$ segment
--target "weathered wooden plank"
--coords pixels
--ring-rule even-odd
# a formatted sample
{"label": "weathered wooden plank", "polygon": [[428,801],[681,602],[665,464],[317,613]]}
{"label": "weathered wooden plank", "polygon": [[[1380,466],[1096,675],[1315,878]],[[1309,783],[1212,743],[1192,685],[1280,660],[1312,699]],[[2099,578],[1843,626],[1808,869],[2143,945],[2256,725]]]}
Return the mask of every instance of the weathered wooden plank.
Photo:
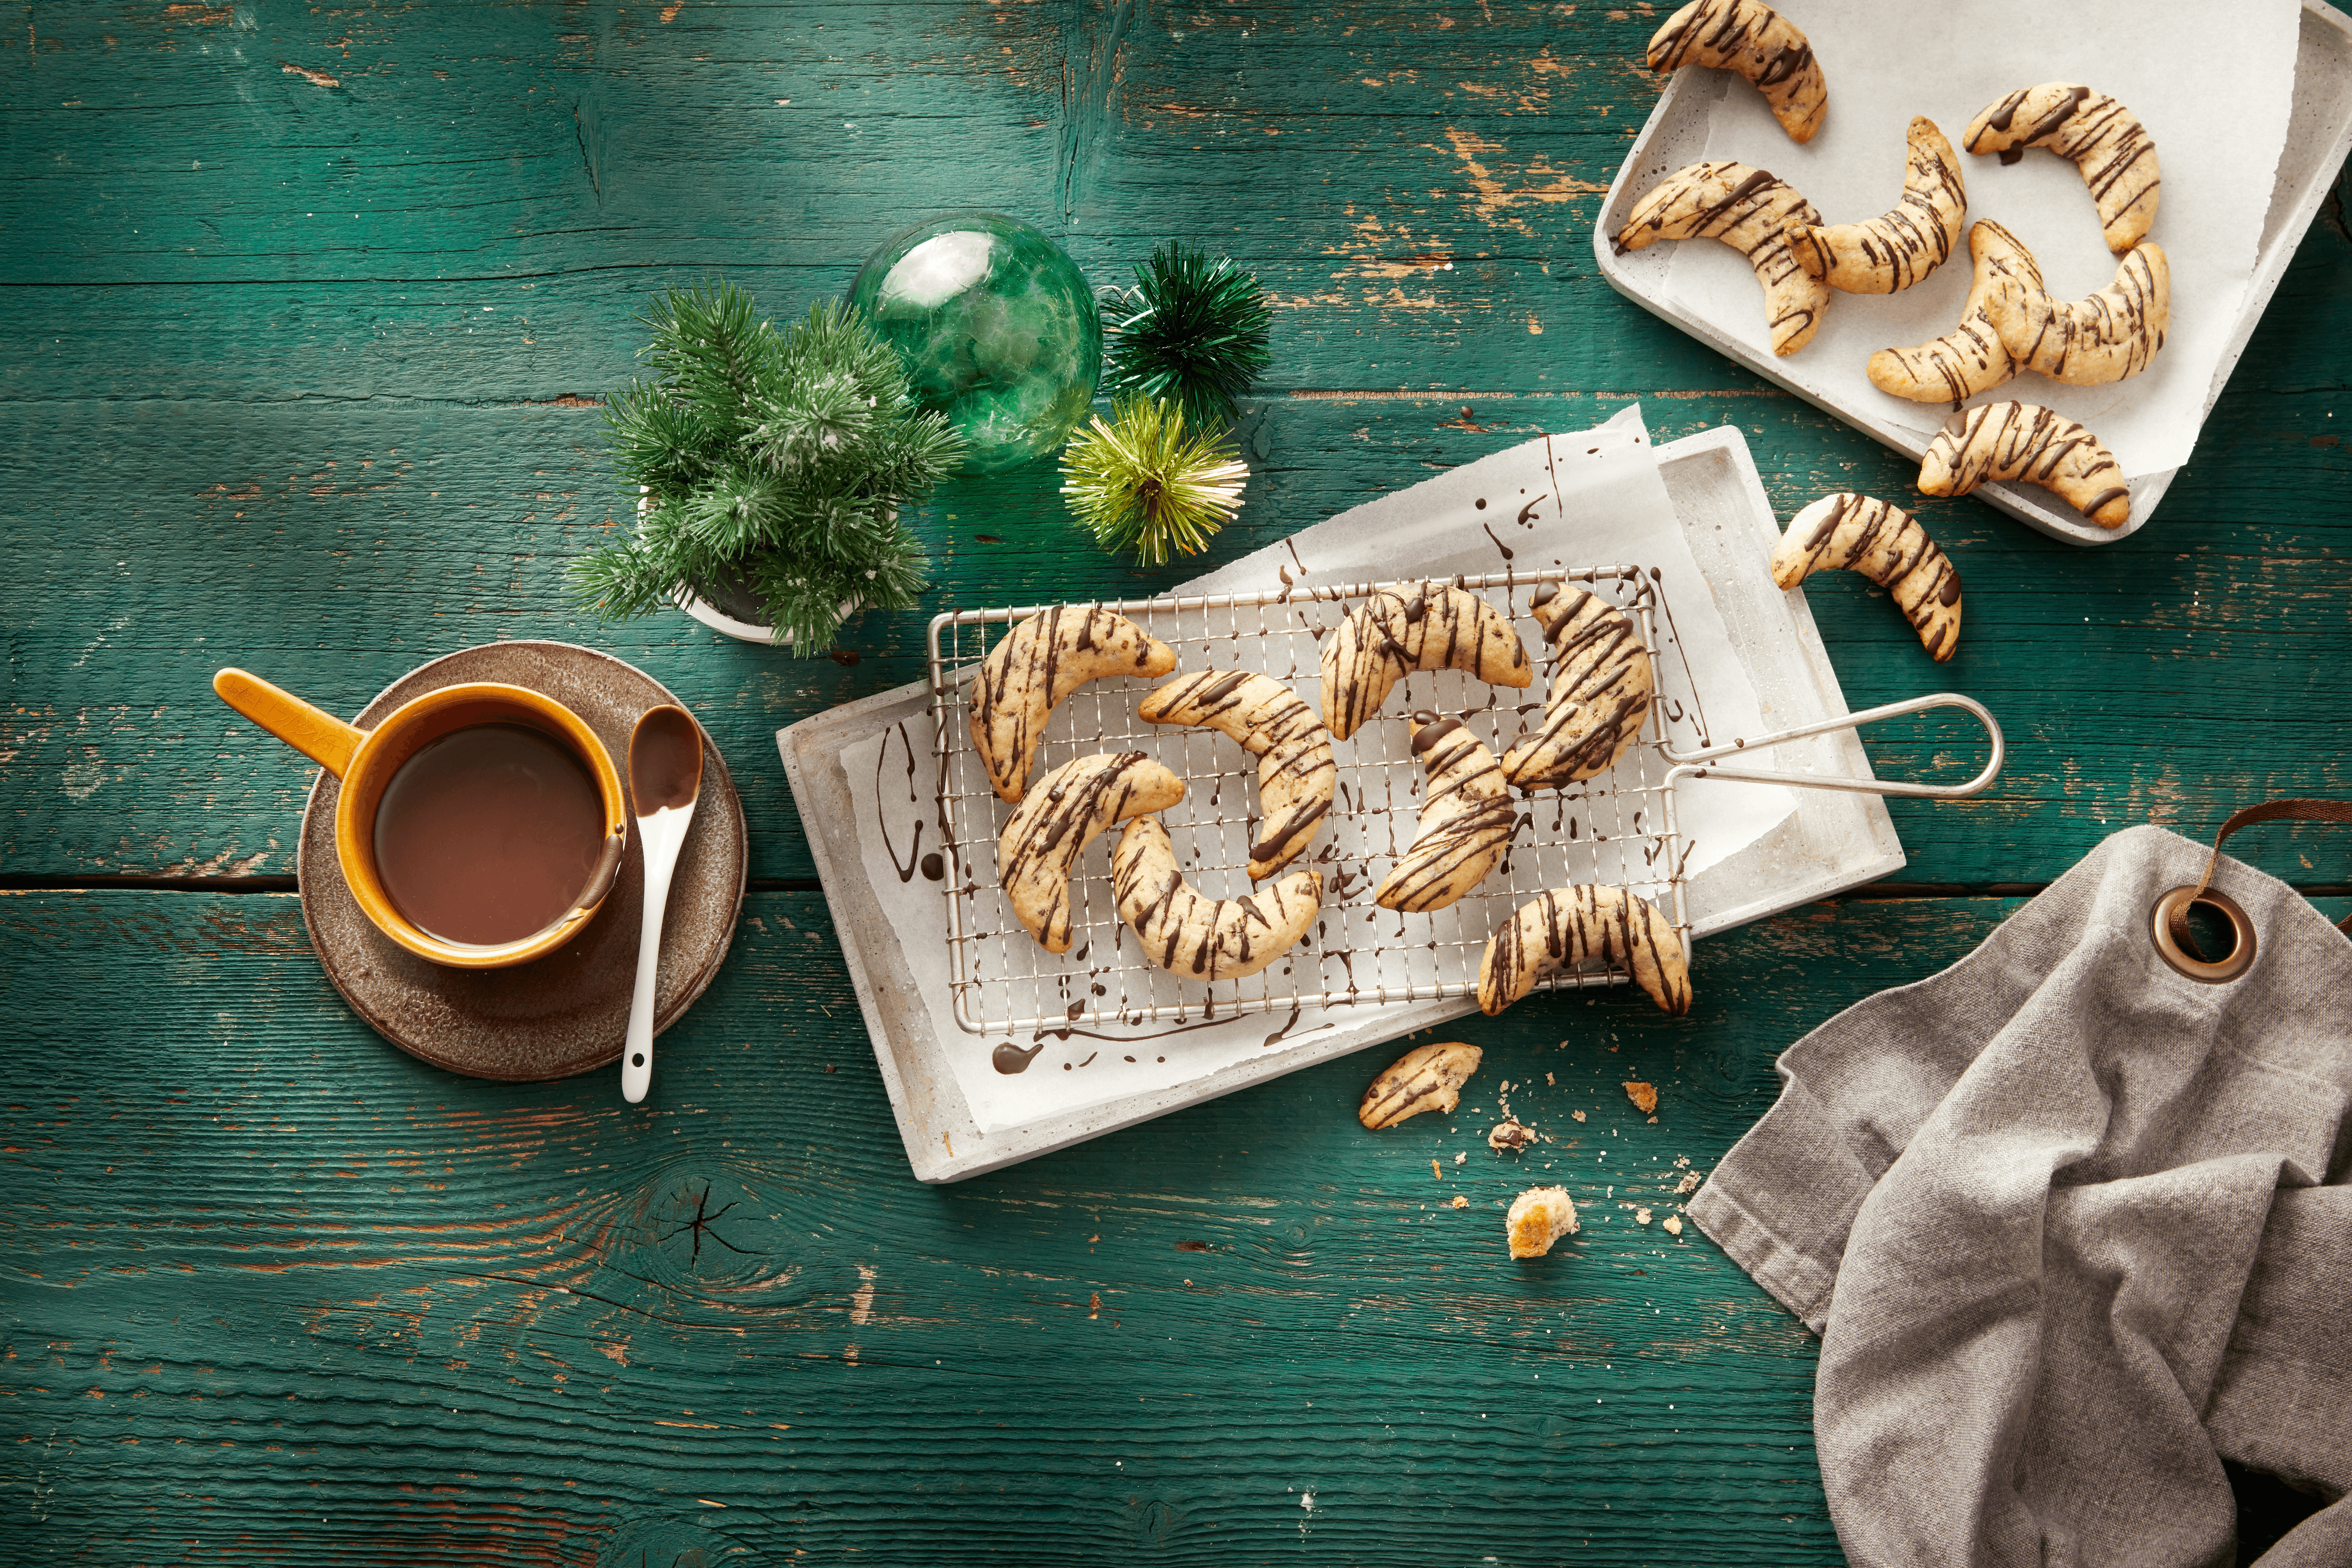
{"label": "weathered wooden plank", "polygon": [[[8,1419],[0,1542],[13,1561],[68,1553],[247,1563],[388,1552],[408,1562],[604,1562],[648,1531],[706,1529],[771,1561],[867,1551],[899,1560],[1139,1561],[1561,1562],[1835,1562],[1810,1445],[1811,1342],[1706,1241],[1637,1223],[1631,1204],[1668,1214],[1681,1159],[1704,1172],[1772,1100],[1777,1051],[1863,994],[1931,974],[1979,941],[2017,901],[1950,899],[1819,904],[1701,946],[1693,1015],[1671,1020],[1632,996],[1543,999],[1448,1030],[1487,1050],[1461,1112],[1370,1135],[1351,1116],[1371,1061],[1348,1060],[948,1190],[911,1182],[818,896],[753,894],[728,970],[671,1036],[649,1106],[625,1108],[604,1075],[548,1085],[479,1085],[412,1062],[351,1018],[314,967],[290,896],[116,893],[0,895],[0,992],[20,1040],[0,1131],[11,1201],[0,1222],[0,1394]],[[1585,1205],[1581,1236],[1539,1265],[1502,1256],[1500,1206],[1533,1178],[1565,1181]],[[1557,1141],[1497,1157],[1479,1142],[1507,1080],[1512,1109]],[[1636,1077],[1661,1088],[1654,1125],[1619,1090]]]}
{"label": "weathered wooden plank", "polygon": [[[0,298],[1,387],[11,397],[368,394],[512,402],[600,392],[625,371],[638,334],[627,318],[655,287],[723,268],[786,302],[836,290],[901,218],[962,203],[1020,212],[1063,237],[1101,282],[1171,234],[1215,242],[1260,272],[1277,305],[1276,386],[1432,390],[1754,388],[1748,374],[1616,298],[1593,275],[1588,243],[1596,204],[1657,86],[1634,62],[1654,17],[1530,5],[1440,14],[1404,5],[1153,13],[1127,5],[1008,5],[985,14],[946,5],[665,8],[461,6],[373,15],[96,7],[68,12],[0,42],[21,177],[0,191],[0,223],[12,236]],[[2266,388],[2341,388],[2342,271],[2305,325],[2242,372]],[[2347,252],[2339,214],[2314,229],[2341,269]]]}
{"label": "weathered wooden plank", "polygon": [[[620,1528],[713,1511],[713,1529],[773,1559],[869,1547],[908,1561],[981,1553],[1034,1563],[1121,1554],[1174,1563],[1289,1553],[1360,1562],[1554,1562],[1585,1542],[1610,1562],[1834,1561],[1810,1450],[1811,1342],[1707,1243],[1635,1223],[1631,1204],[1668,1214],[1684,1158],[1704,1171],[1772,1099],[1774,1051],[1859,995],[1948,964],[2014,905],[1997,899],[1817,906],[1702,948],[1695,1015],[1674,1021],[1629,998],[1547,1000],[1459,1029],[1489,1052],[1461,1113],[1369,1135],[1351,1116],[1370,1063],[1347,1061],[944,1192],[911,1183],[818,897],[754,894],[726,973],[669,1038],[651,1107],[625,1108],[603,1075],[553,1085],[477,1085],[409,1061],[349,1016],[315,967],[291,897],[188,894],[0,895],[0,987],[24,1041],[0,1135],[14,1202],[0,1221],[0,1388],[15,1452],[0,1542],[165,1543],[178,1561],[305,1561],[370,1540],[413,1561],[477,1561],[488,1539],[584,1563]],[[1540,1266],[1502,1256],[1500,1207],[1533,1178],[1566,1181],[1587,1205],[1582,1236]],[[1507,1080],[1511,1107],[1558,1142],[1507,1158],[1480,1142]],[[1661,1086],[1654,1126],[1620,1092],[1630,1077]]]}
{"label": "weathered wooden plank", "polygon": [[[310,769],[210,697],[211,670],[240,663],[348,714],[415,663],[493,638],[545,636],[588,643],[638,663],[697,706],[734,765],[751,818],[758,876],[807,876],[810,865],[769,737],[775,727],[918,676],[923,617],[939,603],[1136,595],[1172,583],[1190,568],[1139,572],[1101,555],[1066,523],[1049,465],[996,481],[955,481],[919,518],[942,587],[919,613],[860,619],[838,664],[728,643],[676,616],[608,628],[568,610],[563,563],[614,523],[617,499],[595,454],[600,416],[584,408],[461,409],[380,400],[364,403],[100,402],[47,406],[44,465],[16,480],[6,556],[20,595],[6,625],[6,712],[0,723],[0,868],[14,875],[283,874]],[[2232,395],[2223,400],[2211,443],[2157,524],[2120,545],[2077,552],[2021,530],[1970,500],[1927,502],[1922,514],[1958,562],[1969,591],[1963,653],[1944,667],[1926,661],[1897,615],[1859,580],[1833,576],[1807,589],[1850,699],[1858,706],[1948,686],[1979,695],[2006,721],[2016,750],[1997,797],[1964,806],[1896,807],[1914,880],[1966,883],[2046,880],[2112,827],[2140,819],[2205,824],[2254,797],[2351,789],[2330,727],[2351,696],[2352,667],[2334,656],[2351,613],[2335,587],[2352,517],[2341,497],[2349,466],[2326,402]],[[1587,425],[1624,405],[1622,396],[1500,399],[1286,398],[1265,401],[1246,432],[1256,465],[1248,506],[1206,560],[1223,560],[1344,507],[1545,429]],[[1734,422],[1746,433],[1784,515],[1829,487],[1904,491],[1902,461],[1785,397],[1651,398],[1645,411],[1662,438]],[[1874,753],[1890,771],[1930,769],[1961,731],[1896,727],[1873,736]],[[2342,881],[2342,859],[2321,855],[2317,881]]]}

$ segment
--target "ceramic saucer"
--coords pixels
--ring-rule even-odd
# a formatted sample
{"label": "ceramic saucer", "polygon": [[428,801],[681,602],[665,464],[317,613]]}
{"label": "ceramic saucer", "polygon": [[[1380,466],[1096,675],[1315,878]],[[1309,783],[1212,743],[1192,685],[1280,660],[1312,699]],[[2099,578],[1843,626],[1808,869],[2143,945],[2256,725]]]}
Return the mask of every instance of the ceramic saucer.
{"label": "ceramic saucer", "polygon": [[[525,966],[473,972],[439,966],[398,947],[368,921],[344,883],[332,841],[340,781],[322,770],[304,812],[297,870],[304,917],[322,967],[355,1011],[394,1045],[425,1061],[464,1075],[509,1081],[548,1080],[586,1071],[617,1061],[623,1043],[641,926],[644,868],[634,833],[618,883],[595,919],[566,947]],[[729,948],[745,886],[749,845],[741,804],[723,758],[706,737],[702,794],[674,875],[663,935],[656,1030],[667,1030],[707,988]],[[422,693],[466,682],[503,682],[551,695],[581,716],[624,769],[633,726],[646,708],[678,700],[646,674],[610,655],[558,642],[499,643],[455,653],[412,672],[383,691],[352,722],[365,728]]]}

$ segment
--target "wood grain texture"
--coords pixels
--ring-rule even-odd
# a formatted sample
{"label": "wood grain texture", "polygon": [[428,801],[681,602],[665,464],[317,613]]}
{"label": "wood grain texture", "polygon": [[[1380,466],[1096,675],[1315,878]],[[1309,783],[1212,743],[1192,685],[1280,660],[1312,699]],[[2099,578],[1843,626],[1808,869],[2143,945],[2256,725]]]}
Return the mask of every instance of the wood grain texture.
{"label": "wood grain texture", "polygon": [[[767,737],[775,727],[915,676],[920,620],[935,604],[1148,592],[1344,507],[1538,432],[1591,423],[1638,394],[1660,435],[1738,423],[1784,514],[1836,487],[1907,493],[1908,465],[1616,298],[1583,261],[1592,204],[1655,83],[1634,66],[1643,18],[1530,10],[1171,11],[909,5],[793,7],[443,7],[362,16],[198,6],[47,13],[0,44],[0,69],[22,82],[22,178],[2,185],[4,393],[45,436],[8,455],[9,688],[0,729],[0,873],[19,877],[279,874],[307,774],[203,695],[211,669],[240,659],[346,713],[424,657],[502,636],[568,636],[638,661],[702,711],[743,779],[761,878],[812,873]],[[1204,559],[1150,574],[1102,558],[1066,526],[1051,469],[952,485],[919,518],[943,588],[920,612],[858,621],[839,664],[805,664],[726,643],[674,615],[616,629],[568,611],[562,565],[626,514],[604,469],[593,397],[626,375],[642,331],[628,319],[659,286],[723,265],[784,314],[835,290],[899,216],[951,198],[1036,215],[1103,278],[1169,232],[1214,239],[1263,275],[1277,305],[1275,375],[1244,430],[1255,470],[1243,518]],[[1990,703],[2020,744],[2000,796],[1968,807],[1895,807],[1917,882],[2044,881],[2118,821],[2211,821],[2246,798],[2343,787],[2318,716],[2342,703],[2340,662],[2299,655],[2346,627],[2328,574],[2344,549],[2341,340],[2352,328],[2352,253],[2337,206],[2315,226],[2158,528],[2096,553],[2057,548],[1965,501],[1925,509],[1969,586],[1969,634],[1954,666],[1928,671],[1874,594],[1837,583],[1811,595],[1855,705],[1952,685]],[[1953,737],[1928,727],[1872,737],[1889,772],[1937,766]],[[2298,666],[2262,739],[2249,746],[2238,691]],[[191,154],[184,169],[154,141],[163,122]]]}
{"label": "wood grain texture", "polygon": [[[63,460],[19,477],[6,555],[23,595],[5,626],[7,701],[0,715],[0,871],[41,876],[282,874],[312,768],[210,696],[211,672],[236,663],[346,716],[417,663],[503,636],[582,641],[638,664],[701,714],[743,788],[758,877],[807,877],[812,870],[770,737],[782,725],[919,676],[922,622],[940,604],[1135,596],[1167,587],[1194,567],[1142,572],[1095,551],[1065,521],[1051,470],[951,483],[919,519],[940,587],[918,612],[853,622],[837,663],[730,643],[674,614],[607,628],[565,606],[564,565],[614,522],[593,409],[456,410],[418,403],[258,405],[205,401],[45,403],[46,440]],[[2224,399],[2208,444],[2237,477],[2208,484],[2193,465],[2171,505],[2208,509],[2216,521],[2166,523],[2092,552],[2044,541],[1969,501],[1923,501],[1918,515],[1957,563],[1968,592],[1968,630],[1951,664],[1933,666],[1882,592],[1840,579],[1804,589],[1854,706],[1947,688],[1978,696],[2002,718],[2015,749],[1995,794],[1975,803],[1894,806],[1913,882],[2044,882],[2115,825],[2153,820],[2203,831],[2237,805],[2268,795],[2327,793],[2350,788],[2334,716],[2352,705],[2352,664],[2336,657],[2351,615],[2335,580],[2352,541],[2347,460],[2315,403],[2294,415],[2252,397]],[[1206,559],[1225,560],[1330,513],[1552,427],[1582,427],[1625,405],[1622,397],[1276,399],[1254,410],[1245,431],[1255,462],[1248,504]],[[1732,422],[1746,434],[1783,516],[1835,487],[1904,495],[1907,465],[1790,398],[1647,398],[1643,412],[1663,438]],[[1972,772],[1970,726],[1922,719],[1872,731],[1871,753],[1891,776]],[[2345,858],[2312,829],[2315,882],[2342,882]],[[2250,729],[2248,692],[2264,706]]]}
{"label": "wood grain texture", "polygon": [[[940,604],[1138,595],[1540,430],[1583,427],[1638,399],[1662,439],[1737,423],[1784,517],[1833,488],[1906,495],[1910,466],[1612,295],[1589,259],[1593,211],[1658,83],[1637,62],[1656,16],[1643,7],[912,0],[316,7],[116,3],[29,9],[0,31],[10,172],[0,191],[0,397],[19,436],[1,452],[0,890],[0,956],[14,1068],[0,1104],[0,1560],[215,1563],[1148,1562],[1820,1563],[1837,1560],[1810,1444],[1811,1342],[1708,1243],[1655,1227],[1680,1157],[1705,1170],[1772,1099],[1771,1055],[1846,1003],[1942,967],[2015,905],[1989,896],[1817,905],[1701,946],[1688,1020],[1626,998],[1547,999],[1459,1029],[1488,1052],[1460,1113],[1370,1135],[1351,1113],[1376,1061],[1342,1061],[952,1190],[911,1183],[770,738],[774,727],[915,677],[922,620]],[[900,223],[967,204],[1038,221],[1101,283],[1171,236],[1213,244],[1259,274],[1276,306],[1273,374],[1245,417],[1249,502],[1207,558],[1149,574],[1103,557],[1069,530],[1050,468],[950,486],[917,517],[940,586],[919,612],[854,622],[839,661],[795,662],[667,617],[612,629],[565,608],[562,566],[626,516],[600,457],[597,398],[628,375],[654,293],[722,270],[782,316],[832,295]],[[488,1087],[415,1064],[365,1030],[322,979],[290,896],[218,889],[285,874],[309,768],[210,699],[211,671],[237,662],[345,714],[418,662],[484,640],[580,640],[637,663],[695,707],[734,765],[761,879],[719,983],[666,1042],[651,1108],[626,1109],[607,1081]],[[2342,793],[2352,254],[2342,177],[2155,523],[2097,552],[2058,547],[1964,499],[1920,508],[1967,581],[1969,632],[1952,665],[1929,666],[1894,609],[1856,580],[1809,595],[1853,705],[1948,686],[1986,700],[2010,727],[2011,768],[1990,800],[1895,809],[1914,881],[1970,887],[2052,877],[2113,828],[2151,819],[2200,832],[2260,794]],[[1596,1201],[1562,1255],[1523,1268],[1501,1256],[1501,1208],[1536,1170]],[[2327,830],[2278,825],[2231,847],[2306,886],[2347,881]],[[1929,727],[1873,734],[1885,771],[1969,770],[1973,748]],[[1559,1142],[1497,1157],[1481,1141],[1507,1078],[1512,1109]],[[125,874],[186,881],[169,893],[57,889]],[[1661,1086],[1654,1126],[1615,1087],[1629,1077]]]}
{"label": "wood grain texture", "polygon": [[[754,894],[719,982],[668,1037],[649,1109],[626,1108],[604,1073],[550,1085],[477,1085],[411,1061],[353,1019],[319,975],[291,896],[147,893],[0,895],[0,998],[25,1032],[0,1127],[11,1204],[0,1224],[0,1390],[11,1452],[0,1556],[40,1562],[86,1542],[121,1560],[312,1563],[363,1545],[386,1560],[591,1562],[623,1524],[717,1501],[712,1527],[772,1563],[866,1546],[889,1560],[1150,1561],[1559,1562],[1589,1540],[1598,1561],[1803,1563],[1834,1553],[1809,1446],[1812,1342],[1696,1231],[1662,1232],[1681,1174],[1708,1168],[1777,1092],[1770,1059],[1799,1032],[1881,986],[1926,977],[1982,938],[2014,900],[1885,901],[1811,907],[1700,946],[1691,1017],[1667,1019],[1637,997],[1542,998],[1447,1031],[1486,1049],[1459,1111],[1370,1134],[1352,1113],[1376,1061],[1360,1056],[950,1190],[911,1182],[820,897]],[[1537,1177],[1570,1186],[1585,1227],[1549,1260],[1517,1265],[1502,1249],[1502,1208]],[[1504,1103],[1554,1142],[1498,1156],[1482,1140]],[[1660,1087],[1655,1125],[1627,1103],[1624,1079]],[[95,992],[165,998],[164,1009],[94,1007]]]}

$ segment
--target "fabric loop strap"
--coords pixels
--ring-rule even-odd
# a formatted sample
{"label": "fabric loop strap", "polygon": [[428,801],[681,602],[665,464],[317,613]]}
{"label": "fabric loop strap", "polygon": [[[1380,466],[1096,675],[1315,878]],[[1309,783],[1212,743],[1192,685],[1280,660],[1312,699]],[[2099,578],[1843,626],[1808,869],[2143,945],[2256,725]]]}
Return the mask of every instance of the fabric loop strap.
{"label": "fabric loop strap", "polygon": [[[2352,822],[2352,802],[2315,799],[2296,798],[2273,800],[2242,809],[2230,815],[2216,834],[2212,852],[2190,898],[2180,902],[2170,914],[2169,933],[2174,943],[2186,953],[2198,954],[2187,920],[2187,910],[2206,893],[2212,881],[2224,841],[2239,828],[2264,821],[2286,820],[2330,822]],[[2337,929],[2352,936],[2352,915],[2336,923]]]}

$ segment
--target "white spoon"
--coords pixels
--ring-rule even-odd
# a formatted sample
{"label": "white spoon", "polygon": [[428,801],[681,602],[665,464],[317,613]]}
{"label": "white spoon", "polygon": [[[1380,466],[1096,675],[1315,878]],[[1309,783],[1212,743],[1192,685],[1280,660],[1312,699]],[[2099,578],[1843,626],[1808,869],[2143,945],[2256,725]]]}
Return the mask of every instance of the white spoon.
{"label": "white spoon", "polygon": [[652,1071],[653,1030],[661,935],[671,877],[697,804],[702,771],[702,737],[693,718],[680,707],[666,705],[648,709],[634,729],[629,750],[630,791],[644,867],[644,906],[640,949],[622,1061],[622,1089],[626,1103],[642,1103],[648,1092]]}

